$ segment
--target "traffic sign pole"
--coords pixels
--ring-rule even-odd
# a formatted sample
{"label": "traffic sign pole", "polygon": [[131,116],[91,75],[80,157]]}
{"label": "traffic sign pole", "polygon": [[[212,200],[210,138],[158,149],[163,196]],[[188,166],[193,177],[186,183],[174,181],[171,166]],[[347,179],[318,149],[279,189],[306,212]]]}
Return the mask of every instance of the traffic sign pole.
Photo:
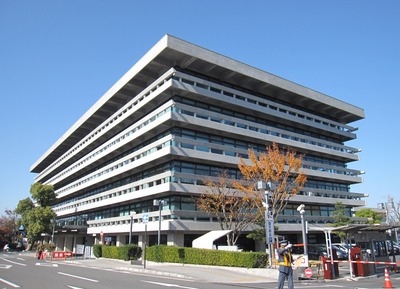
{"label": "traffic sign pole", "polygon": [[146,250],[147,242],[146,244],[147,238],[147,224],[149,220],[149,215],[147,214],[143,214],[142,219],[142,221],[145,225],[145,231],[143,245],[143,261],[144,269],[146,269]]}

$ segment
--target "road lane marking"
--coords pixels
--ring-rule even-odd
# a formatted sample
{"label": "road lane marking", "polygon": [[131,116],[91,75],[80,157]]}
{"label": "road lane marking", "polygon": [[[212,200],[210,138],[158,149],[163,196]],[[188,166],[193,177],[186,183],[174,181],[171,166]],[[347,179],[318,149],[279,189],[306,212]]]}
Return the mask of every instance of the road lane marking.
{"label": "road lane marking", "polygon": [[[302,288],[321,288],[321,285],[312,285],[308,283],[304,283],[304,286],[297,286],[295,287],[299,289]],[[326,287],[331,288],[329,287],[338,288],[349,288],[349,287],[341,285],[324,285],[324,287]],[[358,288],[356,289],[362,289],[360,288],[356,287]]]}
{"label": "road lane marking", "polygon": [[12,287],[16,288],[20,288],[21,287],[17,285],[1,278],[0,277],[0,282],[2,282]]}
{"label": "road lane marking", "polygon": [[91,279],[75,275],[73,275],[61,272],[56,272],[59,274],[71,277],[80,279],[89,281],[94,282],[100,282],[97,280]]}
{"label": "road lane marking", "polygon": [[28,266],[26,264],[15,262],[9,260],[4,258],[0,258],[1,260],[14,264],[22,266]]}
{"label": "road lane marking", "polygon": [[48,263],[37,263],[34,265],[38,266],[51,267],[58,267],[58,264]]}
{"label": "road lane marking", "polygon": [[68,285],[66,286],[72,289],[84,289],[82,288]]}
{"label": "road lane marking", "polygon": [[169,287],[173,287],[187,289],[198,289],[198,288],[183,286],[175,284],[164,283],[148,281],[144,280],[141,280],[142,282],[149,283],[162,286]]}
{"label": "road lane marking", "polygon": [[0,264],[0,269],[10,269],[12,266],[13,265]]}

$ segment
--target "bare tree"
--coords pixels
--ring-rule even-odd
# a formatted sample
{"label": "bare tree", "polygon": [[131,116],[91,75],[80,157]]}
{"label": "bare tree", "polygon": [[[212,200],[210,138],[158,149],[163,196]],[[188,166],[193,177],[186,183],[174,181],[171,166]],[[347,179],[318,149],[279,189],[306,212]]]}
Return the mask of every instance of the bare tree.
{"label": "bare tree", "polygon": [[16,236],[16,232],[20,218],[19,218],[17,213],[13,210],[5,209],[5,215],[0,216],[0,243],[11,243]]}
{"label": "bare tree", "polygon": [[227,244],[230,246],[235,245],[239,236],[248,226],[261,217],[256,209],[260,200],[252,198],[233,187],[232,182],[228,177],[226,172],[224,172],[216,179],[210,179],[205,180],[206,187],[200,197],[196,199],[196,204],[199,209],[217,218],[219,225],[222,230],[231,230],[231,233],[227,234]]}

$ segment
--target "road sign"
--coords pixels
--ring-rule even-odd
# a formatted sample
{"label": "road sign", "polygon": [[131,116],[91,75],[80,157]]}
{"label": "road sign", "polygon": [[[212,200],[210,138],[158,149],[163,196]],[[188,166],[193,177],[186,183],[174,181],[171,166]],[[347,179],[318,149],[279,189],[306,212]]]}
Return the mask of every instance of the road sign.
{"label": "road sign", "polygon": [[147,214],[143,214],[142,218],[142,222],[146,224],[148,223],[149,219],[149,215]]}
{"label": "road sign", "polygon": [[304,272],[305,277],[310,278],[312,277],[313,273],[312,269],[310,268],[306,268]]}
{"label": "road sign", "polygon": [[266,218],[266,224],[265,222],[266,228],[266,243],[269,244],[273,244],[274,242],[274,222],[272,218],[268,218],[267,220]]}

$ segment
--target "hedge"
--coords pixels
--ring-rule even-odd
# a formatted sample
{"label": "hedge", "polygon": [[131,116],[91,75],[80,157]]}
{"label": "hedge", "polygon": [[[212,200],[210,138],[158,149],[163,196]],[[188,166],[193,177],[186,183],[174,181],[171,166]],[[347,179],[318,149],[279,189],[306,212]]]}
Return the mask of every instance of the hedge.
{"label": "hedge", "polygon": [[97,245],[99,244],[95,245],[94,244],[93,252],[95,256],[95,257],[99,258],[101,257],[113,259],[119,259],[127,261],[132,260],[136,260],[140,258],[142,253],[142,249],[138,245],[130,244],[132,245],[116,246]]}
{"label": "hedge", "polygon": [[146,249],[146,260],[156,262],[179,263],[222,266],[254,268],[265,268],[268,262],[268,254],[261,252],[238,252],[192,248],[186,247],[180,247],[161,245],[159,246],[151,246]]}
{"label": "hedge", "polygon": [[98,244],[95,244],[93,247],[93,253],[96,258],[98,258],[102,257],[102,245]]}

